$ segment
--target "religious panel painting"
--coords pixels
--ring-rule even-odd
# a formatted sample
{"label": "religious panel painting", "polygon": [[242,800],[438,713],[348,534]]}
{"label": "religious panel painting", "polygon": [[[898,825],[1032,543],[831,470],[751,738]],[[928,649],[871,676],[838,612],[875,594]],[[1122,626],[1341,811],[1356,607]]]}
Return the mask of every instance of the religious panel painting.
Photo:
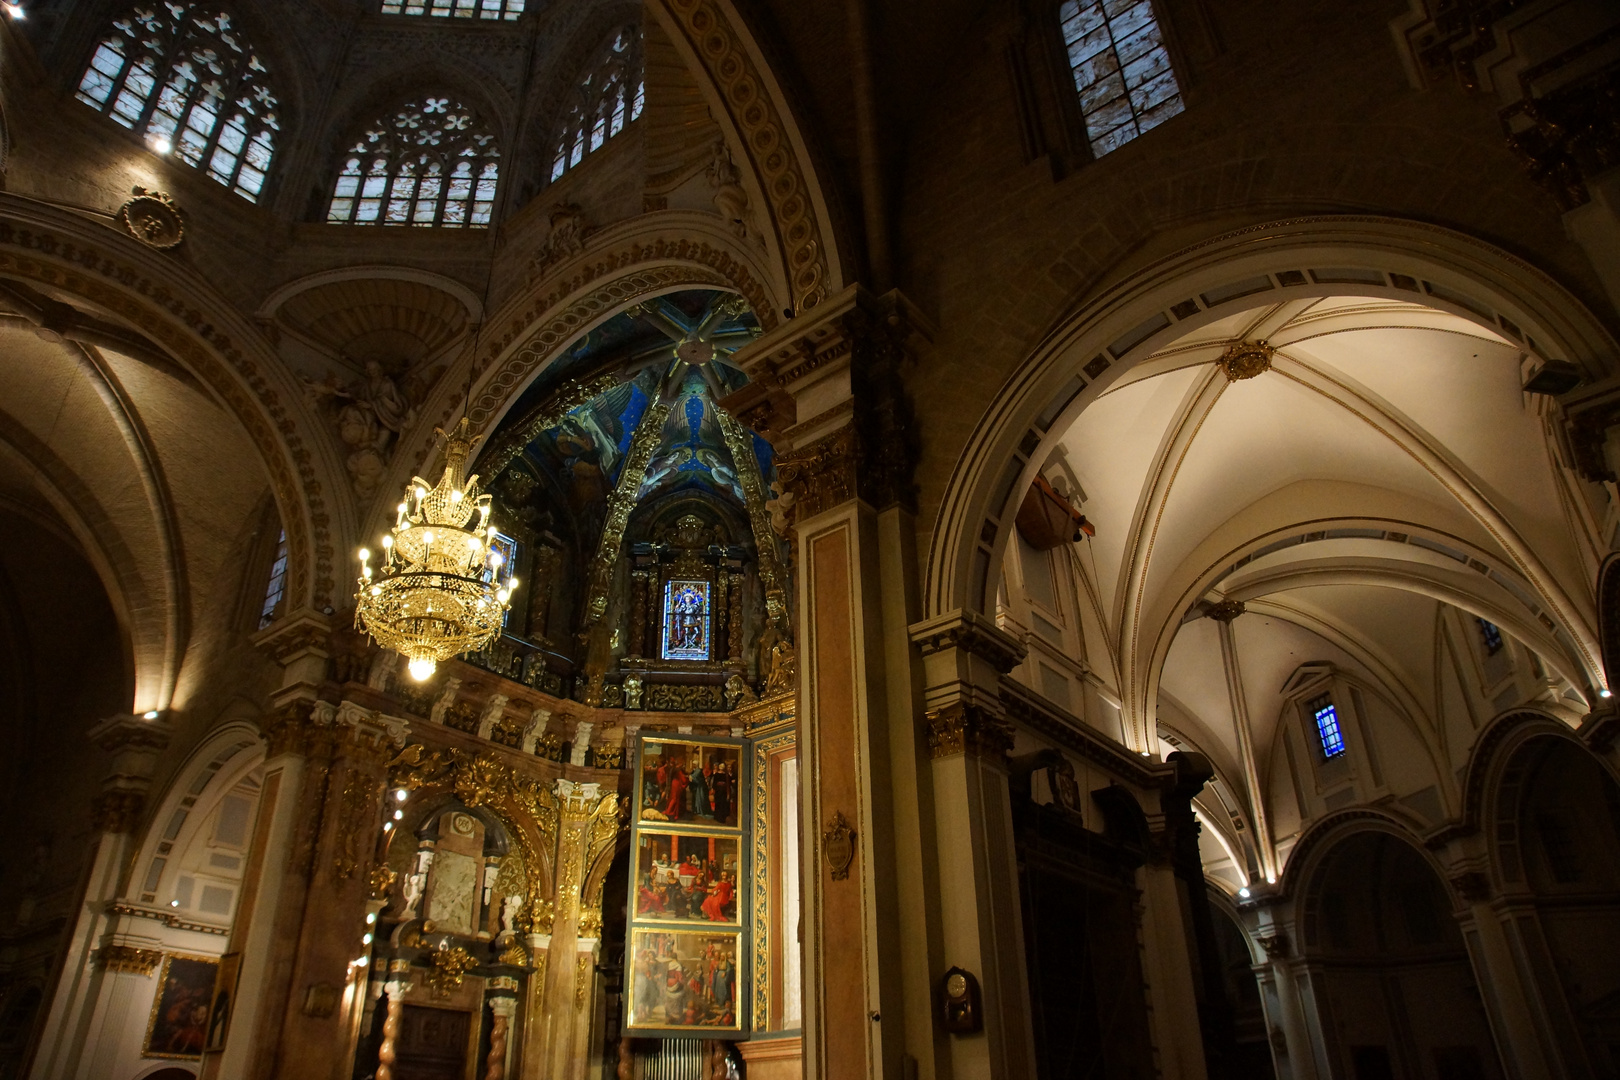
{"label": "religious panel painting", "polygon": [[741,1030],[737,1005],[741,938],[738,933],[651,930],[633,929],[628,958],[631,969],[631,983],[629,1028],[694,1028],[735,1032]]}
{"label": "religious panel painting", "polygon": [[664,620],[662,659],[705,661],[710,659],[710,631],[711,627],[710,600],[711,585],[707,581],[670,579],[665,586]]}
{"label": "religious panel painting", "polygon": [[219,964],[216,958],[165,954],[142,1056],[162,1058],[200,1058],[206,1045],[208,1024]]}
{"label": "religious panel painting", "polygon": [[636,845],[634,916],[639,920],[663,920],[737,925],[739,919],[741,867],[738,837],[641,830]]}
{"label": "religious panel painting", "polygon": [[740,750],[738,746],[647,739],[642,750],[637,819],[641,822],[663,822],[709,826],[737,827],[739,819]]}

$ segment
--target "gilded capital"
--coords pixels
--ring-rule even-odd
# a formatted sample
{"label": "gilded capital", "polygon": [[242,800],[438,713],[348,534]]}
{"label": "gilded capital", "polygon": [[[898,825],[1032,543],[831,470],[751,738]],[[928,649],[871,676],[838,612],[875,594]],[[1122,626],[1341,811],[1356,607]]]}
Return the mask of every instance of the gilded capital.
{"label": "gilded capital", "polygon": [[127,973],[151,976],[162,959],[162,951],[119,944],[109,944],[96,951],[95,962],[105,971],[117,973]]}
{"label": "gilded capital", "polygon": [[926,716],[929,757],[934,759],[960,755],[980,757],[1005,755],[1013,745],[1013,724],[981,706],[958,702],[945,707],[929,711]]}
{"label": "gilded capital", "polygon": [[92,825],[99,831],[109,833],[127,833],[132,831],[138,823],[144,808],[145,798],[142,792],[120,789],[100,792],[92,801],[91,808]]}

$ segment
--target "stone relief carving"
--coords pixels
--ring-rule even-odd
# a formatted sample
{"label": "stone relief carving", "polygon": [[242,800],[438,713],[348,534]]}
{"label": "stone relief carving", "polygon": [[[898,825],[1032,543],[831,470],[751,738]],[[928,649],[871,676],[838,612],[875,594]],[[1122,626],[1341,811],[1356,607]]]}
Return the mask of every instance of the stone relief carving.
{"label": "stone relief carving", "polygon": [[749,196],[741,186],[741,174],[733,159],[724,139],[717,139],[712,146],[712,156],[706,171],[709,185],[714,189],[712,198],[717,210],[727,221],[735,235],[742,239],[753,239],[762,243],[757,229],[753,227]]}
{"label": "stone relief carving", "polygon": [[530,280],[537,278],[553,266],[584,251],[587,238],[597,230],[587,222],[583,210],[575,203],[562,203],[552,209],[549,218],[551,228],[546,242],[535,255],[530,267]]}
{"label": "stone relief carving", "polygon": [[356,494],[367,499],[376,489],[401,434],[416,422],[418,404],[427,389],[417,377],[391,375],[378,360],[367,360],[360,378],[345,382],[332,373],[320,382],[305,377],[306,392],[312,402],[324,408],[343,443],[351,449],[346,462]]}

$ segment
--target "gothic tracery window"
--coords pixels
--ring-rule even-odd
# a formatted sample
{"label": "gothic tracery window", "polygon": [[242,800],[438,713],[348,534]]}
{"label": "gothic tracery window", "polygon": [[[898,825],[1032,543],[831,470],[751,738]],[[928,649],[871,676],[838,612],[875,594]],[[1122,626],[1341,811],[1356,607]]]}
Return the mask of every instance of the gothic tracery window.
{"label": "gothic tracery window", "polygon": [[487,227],[491,220],[501,158],[495,133],[471,109],[449,97],[429,95],[411,102],[367,127],[349,148],[336,181],[326,220],[337,223],[464,227]]}
{"label": "gothic tracery window", "polygon": [[708,660],[710,656],[710,582],[670,579],[665,587],[664,624],[662,651],[662,659],[695,660]]}
{"label": "gothic tracery window", "polygon": [[554,144],[555,150],[550,179],[555,180],[641,115],[645,97],[641,34],[638,27],[629,25],[615,32],[596,53],[576,87],[572,102],[567,108]]}
{"label": "gothic tracery window", "polygon": [[1094,157],[1104,155],[1182,111],[1184,107],[1170,59],[1149,0],[1064,0],[1059,10],[1064,41]]}
{"label": "gothic tracery window", "polygon": [[453,17],[513,21],[519,18],[524,9],[524,0],[383,0],[380,11],[384,14],[399,14],[413,16]]}
{"label": "gothic tracery window", "polygon": [[218,9],[170,1],[136,6],[114,22],[111,31],[99,42],[79,85],[75,97],[145,138],[158,153],[172,153],[250,201],[258,200],[270,165],[279,124],[278,106],[265,66],[227,12]]}

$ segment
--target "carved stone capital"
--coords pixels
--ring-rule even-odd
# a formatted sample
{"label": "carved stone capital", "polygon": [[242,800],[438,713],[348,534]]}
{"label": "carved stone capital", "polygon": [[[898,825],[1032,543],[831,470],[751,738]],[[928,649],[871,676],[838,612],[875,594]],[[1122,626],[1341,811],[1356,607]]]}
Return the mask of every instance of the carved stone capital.
{"label": "carved stone capital", "polygon": [[795,520],[806,520],[854,498],[856,494],[857,442],[853,428],[845,427],[804,447],[795,449],[777,459],[777,477],[785,493],[792,495],[791,505]]}
{"label": "carved stone capital", "polygon": [[324,660],[330,657],[332,628],[331,620],[326,616],[308,609],[304,609],[279,618],[268,627],[253,636],[252,643],[271,654],[279,664],[286,666],[306,657],[314,657]]}
{"label": "carved stone capital", "polygon": [[925,658],[948,650],[958,650],[988,662],[1000,673],[1005,674],[1022,662],[1027,654],[1027,645],[996,626],[990,619],[971,611],[962,610],[912,625],[909,632]]}
{"label": "carved stone capital", "polygon": [[143,792],[121,789],[102,791],[91,800],[91,815],[93,827],[102,832],[122,834],[131,832],[139,822],[145,803]]}
{"label": "carved stone capital", "polygon": [[950,706],[929,711],[926,718],[929,757],[934,759],[960,755],[998,757],[1005,755],[1013,745],[1013,725],[1003,717],[995,714],[985,708],[958,701]]}
{"label": "carved stone capital", "polygon": [[108,944],[95,952],[95,963],[105,971],[116,973],[127,973],[151,976],[164,956],[160,950],[140,948],[121,944]]}
{"label": "carved stone capital", "polygon": [[1266,953],[1268,959],[1273,960],[1285,958],[1290,955],[1291,946],[1288,936],[1280,931],[1271,935],[1257,937],[1258,941]]}
{"label": "carved stone capital", "polygon": [[1488,874],[1478,870],[1461,872],[1451,876],[1449,880],[1453,887],[1462,898],[1470,902],[1488,901],[1492,897],[1494,890]]}

